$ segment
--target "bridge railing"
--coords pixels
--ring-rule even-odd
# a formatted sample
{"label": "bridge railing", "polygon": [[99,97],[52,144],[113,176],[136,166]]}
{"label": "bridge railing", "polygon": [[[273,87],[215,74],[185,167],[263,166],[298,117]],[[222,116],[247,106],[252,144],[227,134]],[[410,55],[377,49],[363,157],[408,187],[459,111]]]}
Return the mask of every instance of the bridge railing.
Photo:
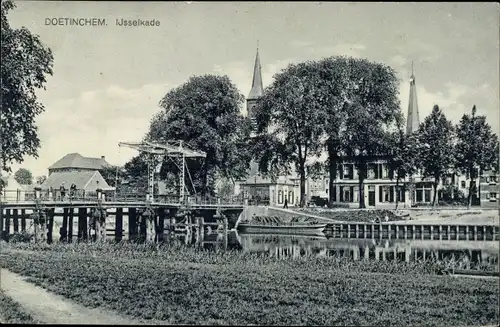
{"label": "bridge railing", "polygon": [[[183,203],[191,205],[243,205],[247,201],[241,196],[229,196],[221,197],[193,195],[182,198],[178,195],[157,195],[149,199],[154,203],[177,204]],[[40,190],[40,200],[46,202],[96,202],[98,199],[97,191],[89,191],[78,189],[73,191],[69,190],[64,191],[58,190]],[[147,194],[135,192],[120,192],[105,190],[102,193],[104,202],[145,202],[148,198]],[[0,193],[0,202],[7,203],[19,203],[35,201],[36,194],[34,190],[2,190]]]}

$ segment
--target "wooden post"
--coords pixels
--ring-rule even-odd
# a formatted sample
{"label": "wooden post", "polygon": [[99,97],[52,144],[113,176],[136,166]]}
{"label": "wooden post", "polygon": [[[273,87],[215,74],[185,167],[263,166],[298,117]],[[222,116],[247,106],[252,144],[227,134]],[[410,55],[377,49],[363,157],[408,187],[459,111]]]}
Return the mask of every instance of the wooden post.
{"label": "wooden post", "polygon": [[363,238],[366,239],[367,237],[367,223],[363,224]]}
{"label": "wooden post", "polygon": [[200,242],[203,246],[203,241],[205,238],[205,217],[200,217]]}
{"label": "wooden post", "polygon": [[157,220],[156,214],[152,209],[151,215],[143,218],[145,224],[146,234],[146,242],[150,243],[154,243],[156,239],[156,218]]}
{"label": "wooden post", "polygon": [[223,236],[224,246],[224,250],[227,250],[228,242],[228,220],[226,215],[223,215],[223,231],[224,235]]}
{"label": "wooden post", "polygon": [[159,209],[158,222],[157,241],[158,242],[163,242],[165,233],[164,231],[165,229],[165,222],[166,214],[165,209],[161,208]]}
{"label": "wooden post", "polygon": [[95,228],[96,242],[104,242],[106,239],[106,218],[107,214],[106,209],[99,206],[97,209],[98,211],[99,216],[96,220],[95,224]]}
{"label": "wooden post", "polygon": [[137,225],[136,208],[129,208],[128,211],[128,216],[129,240],[135,240],[137,237]]}
{"label": "wooden post", "polygon": [[347,238],[349,239],[351,237],[350,224],[347,224]]}
{"label": "wooden post", "polygon": [[5,220],[5,230],[4,235],[6,240],[10,239],[9,238],[10,232],[10,220],[12,215],[11,211],[12,213],[11,209],[7,209],[6,211]]}
{"label": "wooden post", "polygon": [[372,239],[375,238],[374,231],[374,225],[372,222],[371,227],[371,237]]}
{"label": "wooden post", "polygon": [[434,238],[434,226],[431,225],[430,228],[430,239],[433,240]]}
{"label": "wooden post", "polygon": [[477,241],[478,239],[478,234],[477,236],[478,231],[477,226],[476,224],[474,227],[474,240]]}
{"label": "wooden post", "polygon": [[456,230],[456,239],[458,242],[460,235],[460,230],[459,225],[457,225],[455,226]]}
{"label": "wooden post", "polygon": [[27,210],[23,209],[21,211],[21,232],[26,232],[26,211]]}
{"label": "wooden post", "polygon": [[487,239],[487,226],[483,226],[483,240],[486,241]]}
{"label": "wooden post", "polygon": [[59,240],[60,242],[64,242],[67,241],[67,235],[68,217],[68,208],[64,208],[63,211],[63,216],[62,225],[60,229],[60,236]]}
{"label": "wooden post", "polygon": [[469,228],[468,224],[465,228],[465,232],[466,238],[464,239],[469,240]]}
{"label": "wooden post", "polygon": [[19,226],[18,211],[17,209],[13,209],[13,221],[14,233],[19,233]]}
{"label": "wooden post", "polygon": [[395,239],[399,239],[399,225],[396,225],[395,228]]}
{"label": "wooden post", "polygon": [[43,210],[38,210],[38,209],[33,213],[35,214],[38,212],[39,221],[35,221],[33,222],[34,228],[34,239],[36,243],[47,243],[48,227],[47,220],[47,216]]}
{"label": "wooden post", "polygon": [[[365,260],[369,260],[369,254],[370,248],[369,246],[365,246],[364,254],[364,258]],[[366,225],[365,226],[366,228]]]}
{"label": "wooden post", "polygon": [[88,220],[87,213],[87,208],[83,207],[78,209],[78,241],[87,241],[88,239],[88,229],[87,218]]}
{"label": "wooden post", "polygon": [[115,219],[115,240],[116,242],[120,242],[123,238],[123,208],[116,208]]}
{"label": "wooden post", "polygon": [[424,237],[424,225],[421,225],[421,238],[423,241]]}
{"label": "wooden post", "polygon": [[392,225],[386,225],[387,227],[388,239],[390,240],[392,236]]}
{"label": "wooden post", "polygon": [[73,234],[74,236],[73,227],[74,209],[75,208],[71,208],[69,211],[68,222],[68,230],[67,241],[68,243],[72,243],[73,241]]}
{"label": "wooden post", "polygon": [[404,239],[406,240],[408,237],[408,227],[406,224],[404,227]]}
{"label": "wooden post", "polygon": [[54,222],[55,210],[56,209],[52,208],[48,210],[47,215],[48,224],[47,241],[48,244],[52,244],[53,242],[53,230]]}
{"label": "wooden post", "polygon": [[416,226],[414,225],[412,225],[412,239],[415,240],[416,238],[416,234],[415,236],[416,232]]}
{"label": "wooden post", "polygon": [[447,227],[447,239],[450,240],[451,240],[451,227],[449,224]]}
{"label": "wooden post", "polygon": [[359,225],[360,224],[356,223],[355,228],[355,234],[356,232],[355,238],[359,238]]}
{"label": "wooden post", "polygon": [[439,225],[439,239],[442,240],[443,236],[443,234],[442,225]]}

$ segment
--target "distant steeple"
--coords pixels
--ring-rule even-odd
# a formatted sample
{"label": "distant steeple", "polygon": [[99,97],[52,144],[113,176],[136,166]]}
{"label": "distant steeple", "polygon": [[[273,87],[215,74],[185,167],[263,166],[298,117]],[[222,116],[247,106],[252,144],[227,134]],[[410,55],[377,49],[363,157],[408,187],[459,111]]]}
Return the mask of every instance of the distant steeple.
{"label": "distant steeple", "polygon": [[258,45],[257,44],[257,49],[254,67],[252,86],[251,90],[247,98],[247,100],[256,100],[260,98],[262,96],[263,92],[263,88],[260,62],[259,51]]}
{"label": "distant steeple", "polygon": [[420,123],[419,116],[417,96],[415,80],[413,62],[412,60],[412,73],[410,79],[410,92],[409,99],[408,112],[406,132],[407,134],[411,134],[417,131],[419,127]]}

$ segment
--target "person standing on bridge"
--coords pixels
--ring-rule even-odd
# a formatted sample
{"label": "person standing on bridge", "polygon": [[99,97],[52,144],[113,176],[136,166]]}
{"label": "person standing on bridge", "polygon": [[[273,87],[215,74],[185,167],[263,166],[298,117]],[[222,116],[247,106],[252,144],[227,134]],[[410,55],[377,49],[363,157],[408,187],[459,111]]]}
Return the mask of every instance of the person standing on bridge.
{"label": "person standing on bridge", "polygon": [[74,183],[72,183],[70,187],[70,198],[74,198],[76,193],[76,184]]}
{"label": "person standing on bridge", "polygon": [[62,201],[64,201],[65,195],[66,195],[65,182],[62,182],[62,185],[60,187],[60,196]]}
{"label": "person standing on bridge", "polygon": [[289,209],[288,208],[288,200],[286,196],[285,195],[284,204],[283,208]]}

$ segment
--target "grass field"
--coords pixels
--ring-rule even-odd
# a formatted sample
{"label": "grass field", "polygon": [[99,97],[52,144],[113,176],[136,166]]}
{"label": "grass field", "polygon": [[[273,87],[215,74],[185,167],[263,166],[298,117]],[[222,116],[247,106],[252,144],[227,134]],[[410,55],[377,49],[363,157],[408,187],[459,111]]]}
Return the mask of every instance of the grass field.
{"label": "grass field", "polygon": [[4,293],[0,288],[0,324],[33,324],[37,323],[30,315],[24,312],[20,305],[4,294]]}
{"label": "grass field", "polygon": [[344,325],[405,326],[411,325],[448,326],[496,324],[499,318],[498,280],[459,278],[435,275],[436,267],[429,264],[350,261],[334,258],[307,258],[296,260],[278,260],[266,257],[229,252],[217,253],[181,248],[161,248],[145,245],[30,245],[3,246],[0,252],[0,266],[29,277],[33,283],[90,307],[104,307],[139,318],[163,320],[178,324]]}

